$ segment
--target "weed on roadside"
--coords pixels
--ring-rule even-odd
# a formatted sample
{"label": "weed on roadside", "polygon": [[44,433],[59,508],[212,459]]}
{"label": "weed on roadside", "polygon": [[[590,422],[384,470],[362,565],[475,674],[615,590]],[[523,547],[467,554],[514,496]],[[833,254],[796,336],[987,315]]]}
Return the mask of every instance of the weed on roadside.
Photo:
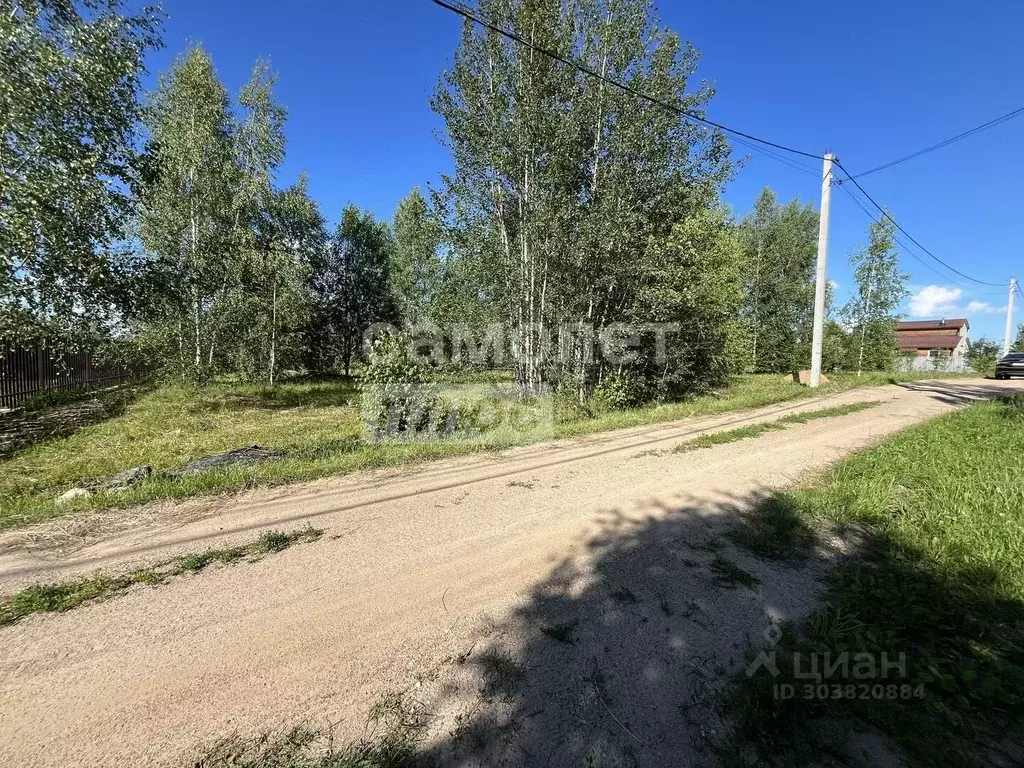
{"label": "weed on roadside", "polygon": [[570,645],[574,644],[573,633],[579,623],[578,619],[573,621],[551,626],[541,626],[540,628],[542,633],[554,640],[561,643]]}
{"label": "weed on roadside", "polygon": [[367,723],[367,735],[357,742],[338,747],[329,733],[302,726],[281,734],[266,734],[247,739],[236,735],[221,740],[202,751],[198,758],[188,764],[188,768],[410,768],[413,764],[414,752],[424,721],[417,708],[409,703],[403,695],[394,694],[383,697],[372,709]]}
{"label": "weed on roadside", "polygon": [[254,561],[267,554],[282,551],[294,544],[315,541],[322,536],[324,531],[308,526],[289,533],[274,531],[266,533],[248,545],[231,547],[180,556],[156,565],[116,576],[96,575],[62,583],[32,585],[0,602],[0,626],[11,624],[30,614],[44,612],[64,612],[88,602],[105,599],[124,592],[136,585],[156,586],[175,576],[198,572],[213,563],[231,564],[245,558]]}
{"label": "weed on roadside", "polygon": [[862,411],[880,405],[882,401],[865,401],[846,404],[829,408],[793,413],[779,420],[782,424],[801,424],[818,419],[838,417]]}
{"label": "weed on roadside", "polygon": [[703,434],[692,440],[678,444],[671,450],[675,453],[682,453],[694,451],[719,445],[757,437],[767,432],[785,429],[779,422],[764,422],[724,431]]}
{"label": "weed on roadside", "polygon": [[498,695],[509,697],[514,695],[516,687],[525,675],[525,666],[509,653],[495,650],[490,650],[481,655],[478,662],[481,668],[484,680],[481,694],[488,698]]}
{"label": "weed on roadside", "polygon": [[730,533],[730,538],[738,545],[760,557],[778,560],[802,560],[810,554],[816,539],[815,533],[807,516],[799,511],[792,497],[780,492],[758,504],[754,510],[745,515],[739,526]]}

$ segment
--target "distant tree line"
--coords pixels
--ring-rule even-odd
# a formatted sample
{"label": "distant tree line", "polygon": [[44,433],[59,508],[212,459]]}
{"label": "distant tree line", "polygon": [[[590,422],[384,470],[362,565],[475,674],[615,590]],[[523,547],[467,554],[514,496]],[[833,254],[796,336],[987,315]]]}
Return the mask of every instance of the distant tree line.
{"label": "distant tree line", "polygon": [[[6,338],[57,337],[72,345],[117,340],[174,380],[202,382],[225,373],[274,383],[283,371],[351,373],[364,359],[363,331],[378,323],[484,334],[496,323],[509,331],[501,351],[524,396],[552,387],[582,400],[602,391],[624,404],[681,396],[720,385],[736,372],[787,373],[809,365],[818,215],[809,204],[781,201],[766,187],[748,214],[736,221],[722,201],[723,188],[736,172],[725,136],[469,24],[431,102],[444,124],[453,170],[425,194],[414,187],[388,222],[349,204],[332,229],[312,196],[306,174],[284,187],[277,178],[286,154],[286,111],[274,94],[276,77],[266,62],[257,60],[248,83],[233,97],[219,81],[210,55],[198,45],[181,54],[145,99],[139,87],[146,53],[160,45],[160,14],[152,9],[130,14],[119,1],[28,0],[0,18],[4,49],[2,102],[4,187],[0,190],[0,313]],[[533,41],[689,113],[705,111],[714,91],[694,81],[699,52],[660,24],[649,0],[581,0],[575,3],[479,0],[477,13],[505,29],[529,30]],[[857,284],[849,304],[830,313],[825,342],[826,369],[884,369],[892,364],[898,306],[907,293],[890,224],[873,225],[866,248],[850,256]],[[633,354],[594,354],[623,328]],[[447,359],[465,360],[459,337],[444,339]],[[653,323],[676,329],[665,337],[634,330]]]}

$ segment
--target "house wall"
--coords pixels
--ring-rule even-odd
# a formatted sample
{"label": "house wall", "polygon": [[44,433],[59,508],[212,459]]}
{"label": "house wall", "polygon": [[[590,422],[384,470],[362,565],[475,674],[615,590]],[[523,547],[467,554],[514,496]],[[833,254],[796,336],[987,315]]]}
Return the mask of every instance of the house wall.
{"label": "house wall", "polygon": [[925,336],[933,336],[937,335],[948,336],[962,336],[966,335],[966,326],[963,326],[959,329],[951,327],[937,330],[903,330],[899,333],[906,338],[911,338]]}

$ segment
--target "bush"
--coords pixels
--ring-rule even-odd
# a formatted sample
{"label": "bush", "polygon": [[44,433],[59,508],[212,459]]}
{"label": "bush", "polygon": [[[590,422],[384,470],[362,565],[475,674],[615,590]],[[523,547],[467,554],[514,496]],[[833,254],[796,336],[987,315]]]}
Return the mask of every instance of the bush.
{"label": "bush", "polygon": [[359,387],[362,393],[362,407],[364,423],[369,437],[374,440],[398,437],[408,437],[420,433],[436,431],[440,422],[447,422],[450,414],[428,383],[428,370],[412,353],[409,335],[403,332],[380,337],[374,343],[367,363],[363,369]]}
{"label": "bush", "polygon": [[87,387],[81,386],[43,391],[33,395],[23,400],[20,405],[21,409],[27,412],[41,411],[74,403],[93,396],[93,391]]}
{"label": "bush", "polygon": [[594,403],[599,409],[616,410],[633,407],[640,404],[643,400],[643,383],[636,377],[625,371],[608,373],[595,388],[592,395]]}
{"label": "bush", "polygon": [[970,349],[967,355],[967,360],[974,371],[981,375],[990,376],[994,375],[996,362],[1001,355],[1001,345],[991,340],[983,337],[975,341],[971,342]]}

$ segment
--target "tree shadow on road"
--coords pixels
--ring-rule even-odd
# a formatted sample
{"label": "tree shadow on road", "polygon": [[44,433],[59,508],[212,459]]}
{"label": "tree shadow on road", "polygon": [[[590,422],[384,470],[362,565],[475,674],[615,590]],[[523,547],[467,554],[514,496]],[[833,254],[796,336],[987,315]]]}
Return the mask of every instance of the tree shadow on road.
{"label": "tree shadow on road", "polygon": [[[928,555],[863,526],[818,526],[793,497],[783,493],[727,498],[716,502],[606,513],[599,530],[575,554],[555,563],[549,575],[528,593],[512,618],[485,626],[474,646],[457,656],[424,705],[434,719],[423,759],[425,765],[534,766],[901,765],[898,747],[918,765],[1019,765],[1024,758],[1024,741],[1014,723],[1024,716],[1024,605],[999,593],[992,569],[935,563]],[[869,677],[854,678],[849,670],[819,681],[828,684],[829,697],[779,699],[779,684],[792,684],[797,694],[808,684],[795,663],[838,658],[842,652],[870,654],[874,661]],[[835,685],[854,686],[858,698],[838,701],[830,697]],[[759,651],[769,651],[775,668],[758,664]],[[901,669],[893,664],[902,653],[907,660]],[[882,678],[883,652],[891,661]]]}
{"label": "tree shadow on road", "polygon": [[982,400],[1005,396],[1008,392],[1008,387],[995,384],[989,385],[967,384],[953,380],[947,381],[926,381],[894,382],[895,385],[912,392],[921,392],[942,403],[955,406],[966,405]]}
{"label": "tree shadow on road", "polygon": [[715,765],[715,748],[726,731],[713,705],[715,697],[744,666],[747,649],[764,645],[785,623],[806,617],[815,607],[823,585],[822,578],[836,561],[836,553],[808,552],[799,568],[757,559],[733,545],[729,537],[738,511],[765,503],[767,496],[757,495],[675,508],[652,506],[640,514],[608,510],[599,529],[574,555],[557,562],[510,619],[487,627],[472,650],[457,660],[425,706],[434,716],[436,737],[424,754],[426,764],[533,766]]}

